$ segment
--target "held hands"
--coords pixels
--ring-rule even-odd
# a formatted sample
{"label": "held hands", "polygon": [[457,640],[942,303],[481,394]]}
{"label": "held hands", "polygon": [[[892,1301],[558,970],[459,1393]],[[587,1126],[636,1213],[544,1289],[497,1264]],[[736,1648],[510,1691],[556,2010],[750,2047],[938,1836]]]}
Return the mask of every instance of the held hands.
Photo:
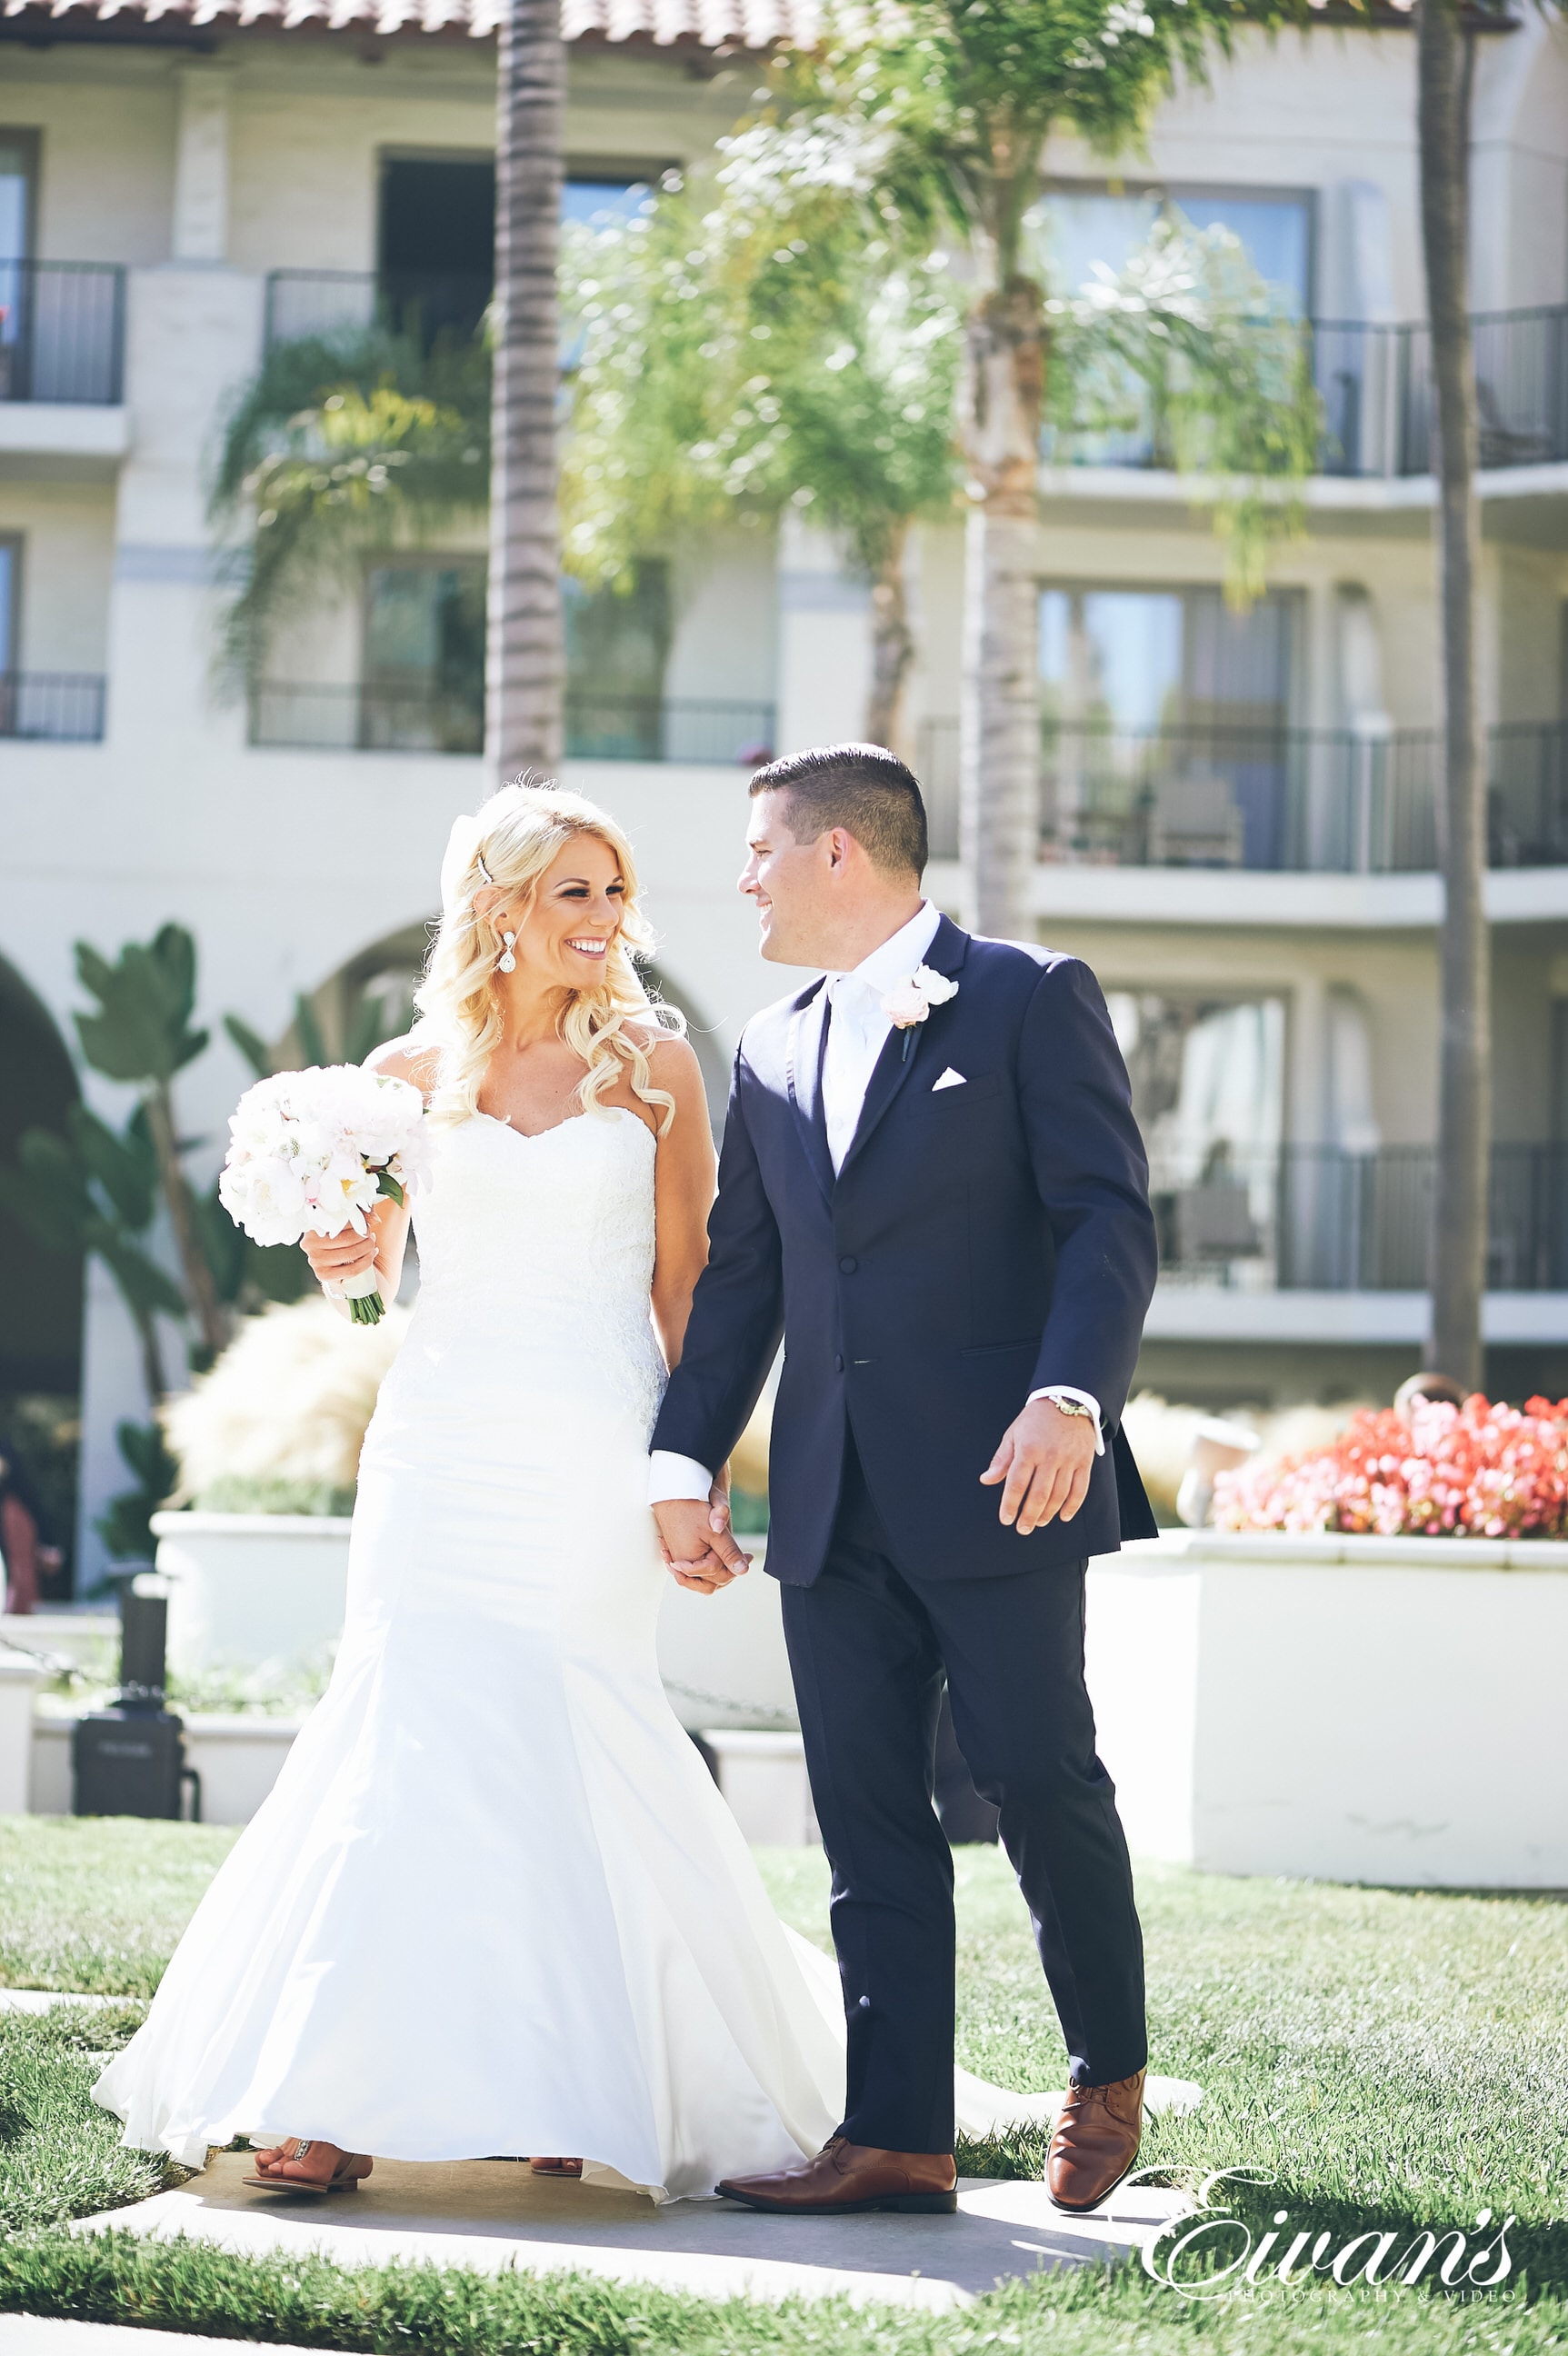
{"label": "held hands", "polygon": [[1004,1484],[999,1517],[1004,1526],[1015,1526],[1020,1535],[1027,1535],[1058,1516],[1065,1525],[1072,1520],[1086,1498],[1095,1454],[1095,1427],[1091,1418],[1065,1415],[1050,1399],[1031,1399],[1006,1430],[989,1467],[980,1477],[983,1485]]}
{"label": "held hands", "polygon": [[752,1559],[739,1549],[730,1530],[727,1480],[723,1473],[713,1483],[707,1503],[690,1499],[669,1499],[653,1506],[664,1560],[678,1585],[698,1593],[711,1596],[746,1572]]}
{"label": "held hands", "polygon": [[369,1271],[375,1260],[377,1241],[373,1227],[371,1233],[362,1237],[349,1229],[331,1238],[307,1233],[301,1245],[316,1278],[329,1293],[344,1280]]}

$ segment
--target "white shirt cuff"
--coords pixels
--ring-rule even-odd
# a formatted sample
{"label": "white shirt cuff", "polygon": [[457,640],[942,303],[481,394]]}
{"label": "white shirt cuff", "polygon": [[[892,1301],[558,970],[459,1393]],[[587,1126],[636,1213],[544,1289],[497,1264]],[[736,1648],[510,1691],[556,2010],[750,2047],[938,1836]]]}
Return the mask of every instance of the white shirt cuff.
{"label": "white shirt cuff", "polygon": [[1058,1385],[1037,1389],[1029,1395],[1030,1401],[1043,1398],[1056,1400],[1069,1399],[1086,1407],[1093,1417],[1095,1435],[1095,1453],[1103,1456],[1104,1449],[1101,1411],[1099,1401],[1091,1395],[1072,1386]]}
{"label": "white shirt cuff", "polygon": [[683,1500],[708,1503],[714,1476],[697,1462],[674,1451],[650,1451],[648,1503],[651,1506],[663,1502]]}

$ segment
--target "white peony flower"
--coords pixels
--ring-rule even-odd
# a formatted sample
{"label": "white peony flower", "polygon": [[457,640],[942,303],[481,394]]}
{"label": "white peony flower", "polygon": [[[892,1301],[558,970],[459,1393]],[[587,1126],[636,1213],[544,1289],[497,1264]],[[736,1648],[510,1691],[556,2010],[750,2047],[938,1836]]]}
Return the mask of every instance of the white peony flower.
{"label": "white peony flower", "polygon": [[279,1154],[255,1156],[227,1164],[219,1181],[220,1199],[231,1216],[260,1245],[297,1243],[304,1229],[307,1194],[295,1162]]}
{"label": "white peony flower", "polygon": [[910,978],[897,984],[882,999],[882,1008],[894,1028],[906,1029],[926,1021],[932,1006],[945,1003],[958,993],[958,983],[924,964]]}
{"label": "white peony flower", "polygon": [[929,1002],[918,991],[912,979],[896,986],[883,1000],[883,1010],[895,1028],[903,1028],[926,1021],[929,1012]]}

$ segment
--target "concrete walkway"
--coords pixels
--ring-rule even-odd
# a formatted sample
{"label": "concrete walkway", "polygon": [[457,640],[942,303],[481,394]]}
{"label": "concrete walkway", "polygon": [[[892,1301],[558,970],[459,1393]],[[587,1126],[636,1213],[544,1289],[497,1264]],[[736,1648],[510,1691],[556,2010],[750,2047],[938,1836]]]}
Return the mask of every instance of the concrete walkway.
{"label": "concrete walkway", "polygon": [[270,2356],[320,2356],[320,2351],[307,2351],[273,2343],[217,2340],[156,2329],[10,2314],[0,2316],[0,2356],[232,2356],[237,2349],[266,2345]]}
{"label": "concrete walkway", "polygon": [[318,2253],[346,2265],[422,2262],[483,2271],[573,2272],[716,2298],[835,2295],[940,2310],[964,2304],[1004,2279],[1134,2251],[1187,2205],[1177,2192],[1125,2186],[1090,2216],[1070,2219],[1052,2209],[1039,2183],[964,2179],[957,2215],[925,2217],[877,2214],[839,2219],[772,2219],[717,2200],[675,2201],[658,2209],[636,2192],[535,2177],[524,2164],[492,2159],[426,2166],[378,2160],[372,2178],[356,2192],[322,2199],[252,2190],[240,2180],[254,2163],[247,2153],[218,2155],[202,2175],[143,2204],[80,2221],[79,2233],[114,2227],[166,2240],[184,2235],[242,2254]]}

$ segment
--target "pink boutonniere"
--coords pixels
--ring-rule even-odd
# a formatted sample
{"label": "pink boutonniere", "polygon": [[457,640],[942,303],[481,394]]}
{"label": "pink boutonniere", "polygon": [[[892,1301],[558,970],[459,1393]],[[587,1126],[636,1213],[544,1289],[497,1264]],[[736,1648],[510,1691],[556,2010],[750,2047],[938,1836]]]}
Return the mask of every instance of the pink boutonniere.
{"label": "pink boutonniere", "polygon": [[882,1009],[893,1027],[905,1033],[902,1059],[907,1061],[913,1046],[916,1026],[926,1022],[932,1007],[945,1003],[957,994],[959,986],[954,980],[924,964],[906,980],[897,983],[882,1000]]}

